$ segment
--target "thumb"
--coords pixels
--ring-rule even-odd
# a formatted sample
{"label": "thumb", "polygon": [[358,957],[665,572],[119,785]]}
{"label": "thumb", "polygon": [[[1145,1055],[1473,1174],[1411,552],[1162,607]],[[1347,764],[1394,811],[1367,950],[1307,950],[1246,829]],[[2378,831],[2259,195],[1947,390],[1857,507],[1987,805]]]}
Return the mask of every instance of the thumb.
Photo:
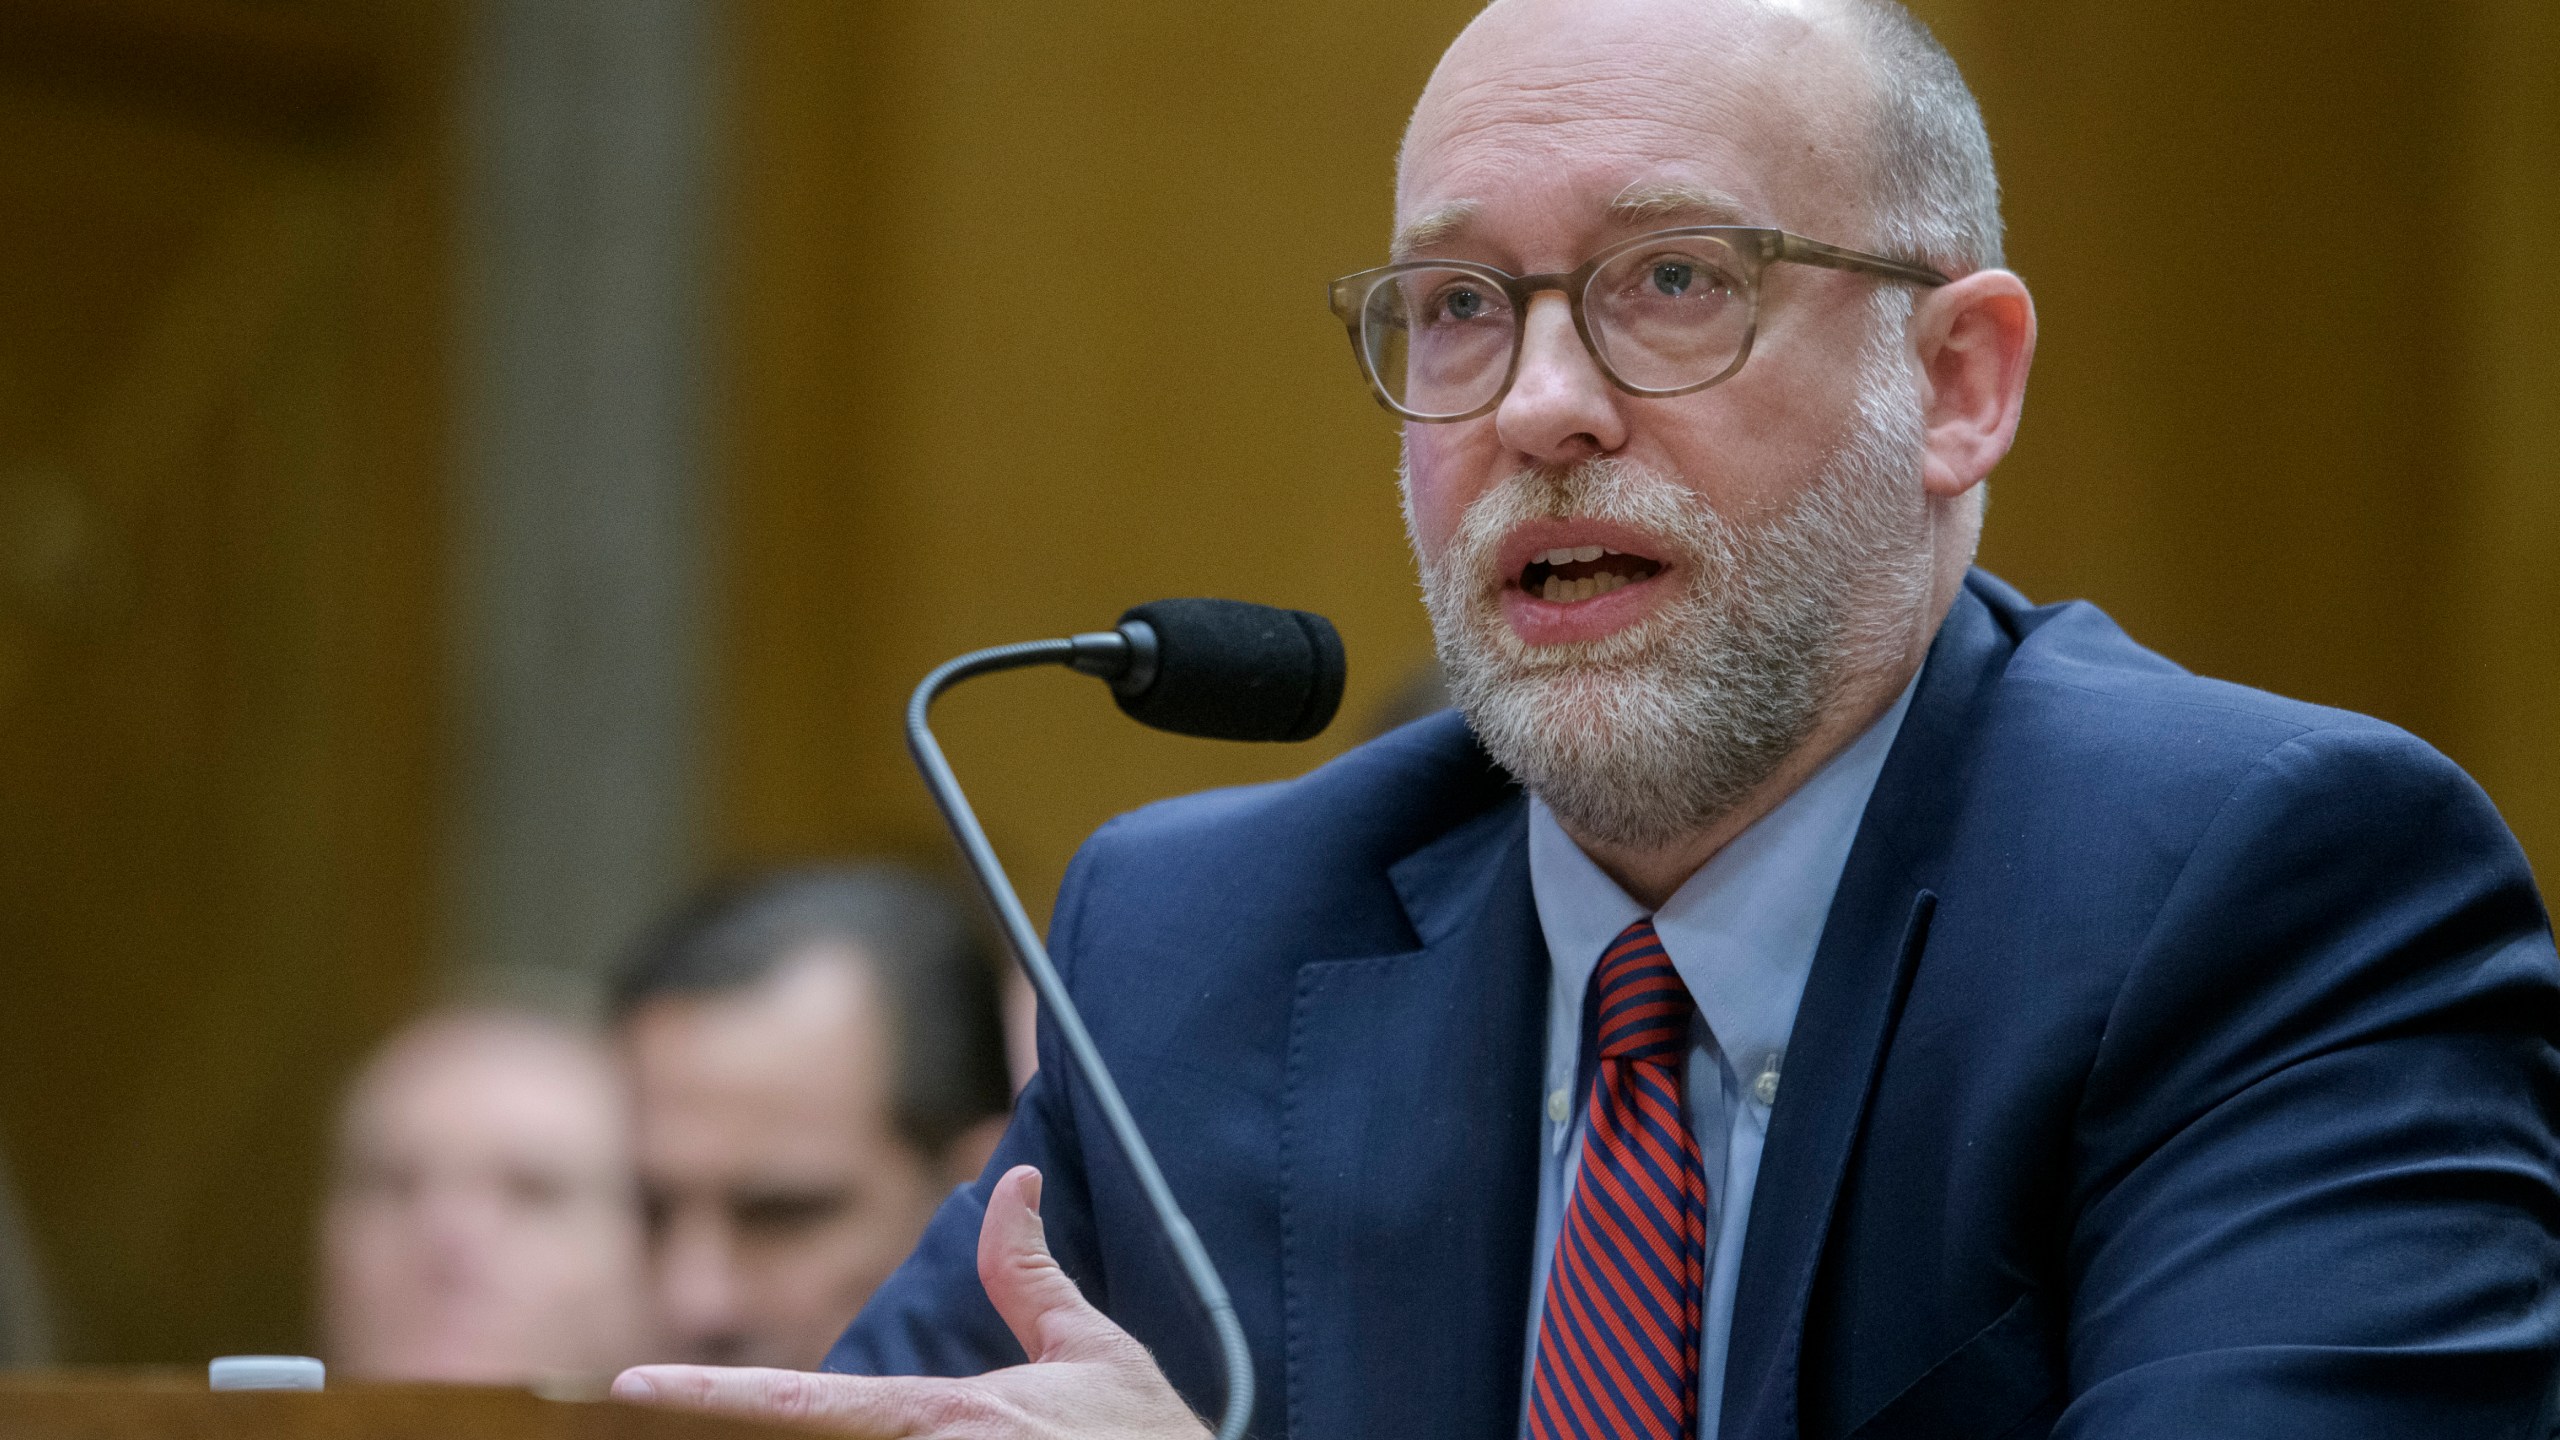
{"label": "thumb", "polygon": [[988,1297],[1033,1362],[1094,1359],[1126,1340],[1125,1333],[1089,1304],[1049,1252],[1038,1210],[1042,1178],[1037,1168],[1019,1165],[1001,1177],[989,1198],[982,1225],[978,1255],[979,1274]]}

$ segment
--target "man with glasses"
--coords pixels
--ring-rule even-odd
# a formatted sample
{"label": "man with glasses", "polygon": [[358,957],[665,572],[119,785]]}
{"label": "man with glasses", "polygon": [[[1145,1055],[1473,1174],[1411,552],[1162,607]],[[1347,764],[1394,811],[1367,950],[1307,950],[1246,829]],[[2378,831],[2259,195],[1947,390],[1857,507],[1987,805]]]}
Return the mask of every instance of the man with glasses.
{"label": "man with glasses", "polygon": [[[1230,1290],[1253,1346],[1261,1436],[2539,1436],[2560,1351],[2560,964],[2524,858],[2477,787],[2420,742],[2376,722],[2188,676],[2081,604],[2041,609],[1971,566],[1987,477],[2015,434],[2036,328],[2026,287],[2001,266],[1996,180],[1976,107],[1943,50],[1890,0],[1499,0],[1443,57],[1406,134],[1391,262],[1331,287],[1367,383],[1404,425],[1406,514],[1458,716],[1424,719],[1292,784],[1154,806],[1097,834],[1061,891],[1052,946]],[[1045,1062],[987,1176],[948,1206],[817,1375],[660,1369],[625,1376],[623,1394],[830,1422],[864,1434],[1197,1436],[1222,1399],[1215,1349],[1085,1095]]]}

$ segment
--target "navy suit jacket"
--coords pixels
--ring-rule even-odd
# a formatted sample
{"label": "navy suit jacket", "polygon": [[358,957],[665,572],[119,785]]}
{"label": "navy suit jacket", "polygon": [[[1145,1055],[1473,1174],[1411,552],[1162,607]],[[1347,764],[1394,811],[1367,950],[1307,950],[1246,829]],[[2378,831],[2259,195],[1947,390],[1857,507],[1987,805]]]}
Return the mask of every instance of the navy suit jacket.
{"label": "navy suit jacket", "polygon": [[[2541,1436],[2560,1354],[2560,967],[2525,859],[2482,792],[2425,744],[2379,722],[2193,677],[2137,646],[2086,604],[2040,609],[1976,572],[1944,623],[1847,862],[1788,1051],[1742,1260],[1721,1426],[1727,1440],[1854,1436]],[[1548,962],[1531,904],[1522,797],[1448,714],[1399,730],[1291,783],[1177,799],[1111,822],[1079,854],[1054,912],[1053,952],[1234,1297],[1256,1355],[1258,1436],[1329,1440],[1516,1435],[1534,1233]],[[975,1278],[975,1238],[991,1178],[1020,1162],[1041,1166],[1049,1243],[1091,1299],[1152,1348],[1176,1387],[1207,1414],[1221,1399],[1215,1351],[1121,1159],[1050,1036],[988,1177],[958,1192],[829,1357],[830,1369],[963,1375],[1020,1359]]]}

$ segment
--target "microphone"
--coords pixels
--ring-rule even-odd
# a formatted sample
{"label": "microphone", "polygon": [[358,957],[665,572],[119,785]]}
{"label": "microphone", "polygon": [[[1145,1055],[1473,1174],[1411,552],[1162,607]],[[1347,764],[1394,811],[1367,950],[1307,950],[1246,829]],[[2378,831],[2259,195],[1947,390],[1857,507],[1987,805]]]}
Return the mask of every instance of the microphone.
{"label": "microphone", "polygon": [[976,650],[937,666],[914,689],[905,717],[909,750],[965,861],[1138,1181],[1219,1343],[1228,1388],[1217,1440],[1240,1440],[1252,1413],[1255,1386],[1249,1349],[1228,1292],[1163,1176],[927,723],[932,702],[959,681],[1004,670],[1056,663],[1108,681],[1122,711],[1150,726],[1186,735],[1248,741],[1300,741],[1321,733],[1338,709],[1347,668],[1337,630],[1320,615],[1228,600],[1195,598],[1156,601],[1126,610],[1113,630]]}
{"label": "microphone", "polygon": [[1107,679],[1122,711],[1153,728],[1196,737],[1245,741],[1304,741],[1322,732],[1339,708],[1347,666],[1339,635],[1327,619],[1311,613],[1220,599],[1164,599],[1124,611],[1114,631],[1074,636],[1070,668]]}

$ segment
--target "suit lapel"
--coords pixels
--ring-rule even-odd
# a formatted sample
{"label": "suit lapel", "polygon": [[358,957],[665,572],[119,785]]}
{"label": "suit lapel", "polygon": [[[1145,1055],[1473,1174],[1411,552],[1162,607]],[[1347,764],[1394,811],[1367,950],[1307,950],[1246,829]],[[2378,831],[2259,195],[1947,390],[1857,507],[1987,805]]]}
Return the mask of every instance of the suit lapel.
{"label": "suit lapel", "polygon": [[1970,587],[1961,592],[1938,637],[1859,830],[1829,914],[1786,1055],[1785,1078],[1764,1149],[1738,1282],[1719,1433],[1727,1440],[1795,1440],[1799,1365],[1806,1313],[1832,1212],[1896,1018],[1922,956],[1942,879],[1932,873],[1937,838],[1951,821],[1964,788],[1962,759],[1971,721],[2012,645]]}
{"label": "suit lapel", "polygon": [[1391,873],[1421,945],[1413,952],[1302,965],[1293,996],[1282,1122],[1283,1247],[1288,1431],[1298,1437],[1425,1435],[1509,1436],[1516,1429],[1538,1189],[1539,1094],[1549,970],[1528,881],[1524,806],[1514,793],[1400,862]]}

